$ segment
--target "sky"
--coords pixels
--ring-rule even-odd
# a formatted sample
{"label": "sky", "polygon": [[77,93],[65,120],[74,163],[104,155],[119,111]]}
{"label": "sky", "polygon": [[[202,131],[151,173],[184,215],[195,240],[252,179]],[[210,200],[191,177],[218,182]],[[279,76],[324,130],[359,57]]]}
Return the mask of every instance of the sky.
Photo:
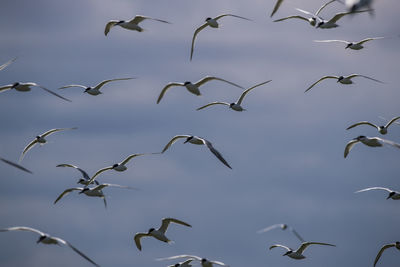
{"label": "sky", "polygon": [[[101,266],[131,266],[150,267],[167,266],[178,261],[159,262],[154,259],[182,254],[192,254],[238,267],[287,266],[327,267],[346,266],[371,266],[382,245],[400,240],[397,200],[386,200],[386,192],[376,191],[354,194],[358,190],[374,185],[400,190],[398,179],[400,151],[393,147],[373,148],[358,144],[344,160],[343,153],[346,143],[358,135],[377,136],[400,143],[400,125],[392,125],[387,135],[382,137],[373,127],[361,126],[345,131],[353,123],[366,120],[381,125],[387,123],[378,116],[389,119],[400,114],[398,101],[400,93],[396,79],[399,75],[400,41],[398,29],[400,4],[396,0],[374,1],[375,16],[367,13],[343,17],[337,29],[315,29],[302,20],[272,21],[281,17],[300,14],[295,7],[314,12],[325,2],[317,0],[285,0],[273,18],[269,17],[275,1],[204,0],[200,1],[166,0],[88,0],[52,1],[3,0],[0,12],[0,64],[17,57],[15,62],[0,72],[0,85],[17,82],[35,82],[72,100],[68,103],[37,88],[29,92],[5,91],[0,94],[0,157],[17,162],[23,149],[35,136],[53,128],[79,127],[77,130],[55,133],[47,138],[48,144],[31,148],[21,164],[35,173],[30,175],[5,164],[0,164],[0,227],[29,226],[67,240]],[[98,181],[139,188],[135,190],[105,188],[108,206],[104,209],[103,200],[73,193],[53,204],[58,195],[68,188],[75,187],[80,174],[76,170],[56,167],[60,163],[76,164],[92,175],[99,169],[122,161],[128,154],[159,152],[173,136],[181,134],[196,135],[208,139],[234,169],[229,169],[216,159],[205,146],[197,146],[179,141],[162,155],[147,155],[131,159],[125,172],[108,171],[98,177]],[[35,243],[36,234],[25,232],[9,232],[0,234],[0,266],[91,266],[71,249]],[[215,106],[199,111],[195,109],[212,101],[235,102],[242,90],[222,82],[212,81],[201,87],[202,96],[197,97],[179,86],[169,89],[159,104],[155,102],[163,87],[170,82],[197,81],[207,75],[220,77],[247,88],[268,80],[273,81],[252,91],[243,100],[244,112],[236,112],[224,106]],[[298,261],[282,256],[284,250],[267,248],[276,243],[296,249],[300,242],[288,231],[275,230],[257,235],[258,230],[276,223],[285,223],[293,227],[308,241],[333,243],[336,247],[310,247],[305,252],[306,259]],[[151,238],[142,239],[143,251],[136,249],[133,239],[135,233],[158,227],[163,217],[173,217],[191,224],[192,228],[172,224],[166,233],[174,244],[166,244]],[[142,33],[115,27],[104,37],[104,27],[109,20],[129,20],[138,14],[171,22],[144,21]],[[247,21],[231,17],[220,19],[220,29],[206,28],[197,35],[193,61],[189,61],[191,39],[195,30],[207,18],[226,13],[235,14],[253,20]],[[306,93],[304,89],[324,75],[348,75],[354,73],[366,75],[385,82],[382,84],[356,77],[353,85],[342,85],[333,80],[325,80]],[[104,79],[134,77],[135,79],[107,84],[98,97],[85,94],[81,88],[57,89],[68,84],[94,85]],[[313,42],[313,40],[340,39],[355,41],[379,35],[387,38],[368,42],[361,51],[345,50],[343,44]],[[400,261],[400,253],[392,248],[385,251],[377,266],[393,266]],[[344,5],[334,2],[321,13],[325,19],[345,10]]]}

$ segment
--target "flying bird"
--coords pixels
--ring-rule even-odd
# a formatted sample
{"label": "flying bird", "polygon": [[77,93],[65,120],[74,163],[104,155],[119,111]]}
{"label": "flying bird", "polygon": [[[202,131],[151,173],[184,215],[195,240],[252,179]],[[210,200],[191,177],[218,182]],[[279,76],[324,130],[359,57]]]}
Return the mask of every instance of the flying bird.
{"label": "flying bird", "polygon": [[367,7],[371,13],[373,11],[371,8],[371,6],[373,2],[373,0],[346,0],[345,3],[347,7],[350,12],[354,12],[361,9],[362,8]]}
{"label": "flying bird", "polygon": [[178,256],[173,256],[165,258],[160,258],[156,260],[170,260],[184,258],[188,258],[192,260],[196,260],[200,262],[202,266],[203,267],[212,267],[215,265],[216,265],[228,267],[230,266],[220,261],[211,261],[205,258],[202,258],[198,256],[192,255],[176,255]]}
{"label": "flying bird", "polygon": [[6,163],[19,169],[32,174],[33,173],[29,170],[18,164],[13,162],[0,157],[0,160]]}
{"label": "flying bird", "polygon": [[30,142],[24,149],[20,157],[19,163],[20,162],[21,162],[26,153],[36,144],[38,143],[41,145],[47,143],[47,140],[44,138],[56,132],[60,131],[69,130],[73,130],[78,128],[74,127],[72,128],[64,128],[52,129],[42,134],[35,137],[35,139]]}
{"label": "flying bird", "polygon": [[0,232],[13,231],[28,231],[36,233],[40,235],[40,236],[36,243],[50,244],[67,246],[91,263],[96,266],[100,266],[97,264],[92,260],[68,242],[67,241],[57,237],[51,236],[36,229],[30,227],[20,226],[15,226],[17,227],[13,227],[2,229],[0,229]]}
{"label": "flying bird", "polygon": [[276,13],[283,1],[284,0],[277,0],[277,1],[270,16],[271,17]]}
{"label": "flying bird", "polygon": [[353,147],[356,144],[360,142],[364,144],[365,145],[372,147],[381,147],[385,144],[387,144],[391,145],[400,149],[400,144],[395,143],[395,142],[377,137],[358,136],[347,143],[347,144],[344,151],[344,157],[346,158],[350,151]]}
{"label": "flying bird", "polygon": [[12,59],[5,63],[0,66],[0,71],[7,67],[8,66],[16,60],[16,58],[15,58],[13,59]]}
{"label": "flying bird", "polygon": [[357,13],[361,13],[369,11],[372,11],[370,10],[360,10],[362,11],[346,12],[338,13],[334,15],[331,19],[327,20],[325,20],[321,18],[319,18],[320,20],[317,25],[316,28],[327,29],[335,28],[339,26],[337,23],[337,21],[346,15]]}
{"label": "flying bird", "polygon": [[391,119],[386,125],[382,126],[378,126],[367,121],[362,121],[354,124],[348,127],[346,130],[348,130],[357,126],[362,125],[369,125],[375,128],[383,135],[387,134],[387,130],[389,126],[399,119],[400,119],[400,116],[399,116]]}
{"label": "flying bird", "polygon": [[305,90],[305,92],[309,91],[310,89],[320,82],[326,79],[337,79],[337,82],[343,84],[353,84],[353,81],[350,79],[357,77],[361,77],[372,80],[379,83],[384,83],[381,81],[377,80],[370,77],[358,74],[350,74],[352,75],[344,76],[332,76],[328,75],[321,78]]}
{"label": "flying bird", "polygon": [[398,240],[397,242],[389,244],[384,245],[380,250],[377,255],[374,262],[374,267],[375,267],[383,252],[388,248],[394,247],[398,250],[400,250],[400,243]]}
{"label": "flying bird", "polygon": [[177,263],[173,265],[169,265],[168,267],[190,267],[194,266],[190,264],[194,259],[187,259],[189,260],[185,260],[184,262]]}
{"label": "flying bird", "polygon": [[31,91],[31,87],[38,87],[49,93],[62,99],[66,101],[70,102],[72,101],[42,86],[32,82],[20,83],[22,82],[15,82],[15,83],[7,85],[4,85],[0,87],[0,92],[8,90],[14,89],[21,92],[26,92]]}
{"label": "flying bird", "polygon": [[[74,165],[68,164],[60,164],[55,167],[69,167],[73,168],[77,170],[81,173],[83,177],[79,179],[77,183],[80,184],[87,186],[89,186],[89,182],[90,178],[86,171]],[[96,180],[93,182],[97,185],[99,185],[98,181]]]}
{"label": "flying bird", "polygon": [[400,192],[394,191],[388,188],[380,187],[369,187],[371,188],[366,188],[355,192],[355,193],[364,192],[372,190],[384,190],[388,192],[389,192],[389,194],[386,199],[400,200]]}
{"label": "flying bird", "polygon": [[279,247],[286,249],[288,251],[282,256],[287,256],[293,259],[299,260],[302,259],[307,258],[302,254],[307,247],[311,245],[317,245],[336,246],[331,244],[326,243],[314,242],[303,242],[297,250],[295,250],[295,251],[288,247],[283,245],[278,244],[272,245],[269,249],[271,250],[272,248]]}
{"label": "flying bird", "polygon": [[136,233],[134,237],[134,240],[137,247],[140,251],[142,250],[141,241],[140,241],[142,237],[153,237],[161,241],[168,243],[172,242],[172,241],[168,239],[165,235],[169,225],[171,222],[177,224],[183,225],[188,227],[192,227],[191,225],[187,223],[177,219],[171,218],[162,218],[162,223],[159,229],[151,228],[149,229],[147,233]]}
{"label": "flying bird", "polygon": [[138,24],[147,19],[161,22],[169,24],[172,24],[169,22],[164,20],[156,19],[149,17],[138,15],[137,14],[134,18],[129,21],[119,20],[121,21],[116,20],[112,20],[107,23],[105,27],[104,33],[107,37],[107,35],[111,29],[115,26],[119,26],[126,29],[141,32],[145,30],[143,28],[139,26],[140,25]]}
{"label": "flying bird", "polygon": [[198,110],[200,110],[213,105],[224,105],[229,106],[232,110],[239,111],[243,111],[246,109],[242,108],[241,104],[244,98],[247,94],[249,92],[253,89],[260,86],[265,84],[271,81],[271,80],[268,81],[264,82],[256,85],[245,90],[241,95],[236,102],[232,103],[222,102],[213,102],[203,106],[197,109]]}
{"label": "flying bird", "polygon": [[369,41],[381,39],[385,38],[383,37],[373,37],[369,38],[366,38],[360,41],[356,42],[352,42],[344,40],[314,40],[314,42],[319,42],[326,43],[333,42],[337,42],[346,44],[345,49],[349,48],[355,50],[360,50],[365,47],[363,45],[363,44]]}
{"label": "flying bird", "polygon": [[213,147],[212,143],[207,140],[206,139],[191,135],[176,135],[171,139],[163,149],[161,153],[163,153],[174,143],[179,139],[185,138],[184,144],[185,143],[190,142],[188,143],[199,145],[206,145],[209,150],[225,165],[229,168],[232,169],[231,167],[218,151]]}
{"label": "flying bird", "polygon": [[259,233],[264,233],[274,229],[279,228],[283,230],[289,229],[301,242],[305,242],[305,241],[297,232],[293,227],[289,226],[286,224],[275,224],[268,227],[262,229],[256,232]]}
{"label": "flying bird", "polygon": [[212,27],[213,28],[219,28],[219,25],[218,20],[223,17],[228,16],[234,17],[246,20],[251,21],[250,19],[235,15],[231,14],[223,14],[214,18],[208,17],[202,25],[195,30],[192,40],[190,58],[191,61],[192,59],[194,48],[194,44],[197,34],[201,31],[208,26]]}
{"label": "flying bird", "polygon": [[134,78],[115,78],[117,79],[113,79],[105,80],[93,87],[81,85],[74,84],[61,87],[58,89],[63,89],[73,87],[80,87],[85,89],[84,92],[94,96],[101,94],[103,93],[100,90],[104,85],[110,82],[122,80],[127,80],[136,79]]}

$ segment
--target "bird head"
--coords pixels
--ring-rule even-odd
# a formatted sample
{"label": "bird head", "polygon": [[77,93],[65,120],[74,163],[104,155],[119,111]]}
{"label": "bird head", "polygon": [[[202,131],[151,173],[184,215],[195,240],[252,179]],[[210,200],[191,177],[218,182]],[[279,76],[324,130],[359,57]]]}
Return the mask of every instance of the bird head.
{"label": "bird head", "polygon": [[318,23],[316,27],[317,28],[319,28],[325,23],[322,21]]}
{"label": "bird head", "polygon": [[85,184],[86,180],[82,178],[80,178],[77,183],[78,184]]}
{"label": "bird head", "polygon": [[117,22],[116,25],[118,25],[125,22],[124,20],[121,20]]}
{"label": "bird head", "polygon": [[202,258],[201,261],[201,263],[204,263],[209,261],[205,258]]}
{"label": "bird head", "polygon": [[46,237],[45,235],[41,235],[37,241],[35,242],[38,243],[39,243],[43,241]]}
{"label": "bird head", "polygon": [[151,228],[148,230],[148,234],[152,233],[154,230],[155,232],[155,228]]}
{"label": "bird head", "polygon": [[81,194],[89,190],[91,190],[87,187],[84,188],[78,193]]}
{"label": "bird head", "polygon": [[337,81],[338,82],[339,82],[345,78],[342,76],[340,76]]}
{"label": "bird head", "polygon": [[191,136],[187,138],[184,142],[184,144],[188,142],[192,139],[193,139],[193,136]]}
{"label": "bird head", "polygon": [[230,106],[231,107],[236,104],[234,103],[230,103],[229,107]]}
{"label": "bird head", "polygon": [[206,22],[212,19],[211,17],[207,17],[205,20]]}
{"label": "bird head", "polygon": [[396,193],[394,192],[390,192],[387,198],[385,199],[389,199]]}
{"label": "bird head", "polygon": [[345,48],[346,49],[353,45],[353,43],[348,43]]}
{"label": "bird head", "polygon": [[111,167],[114,168],[115,168],[119,166],[119,164],[115,164]]}
{"label": "bird head", "polygon": [[13,88],[17,87],[20,83],[19,82],[15,82],[12,86],[12,88]]}
{"label": "bird head", "polygon": [[189,81],[185,81],[184,84],[185,86],[191,84],[191,82]]}
{"label": "bird head", "polygon": [[179,267],[181,264],[178,263],[173,266],[175,267]]}
{"label": "bird head", "polygon": [[292,253],[292,251],[290,250],[288,251],[281,256],[286,256]]}
{"label": "bird head", "polygon": [[358,140],[359,141],[366,138],[366,136],[359,136],[353,140]]}
{"label": "bird head", "polygon": [[84,93],[86,93],[93,88],[89,87],[87,87],[84,91]]}

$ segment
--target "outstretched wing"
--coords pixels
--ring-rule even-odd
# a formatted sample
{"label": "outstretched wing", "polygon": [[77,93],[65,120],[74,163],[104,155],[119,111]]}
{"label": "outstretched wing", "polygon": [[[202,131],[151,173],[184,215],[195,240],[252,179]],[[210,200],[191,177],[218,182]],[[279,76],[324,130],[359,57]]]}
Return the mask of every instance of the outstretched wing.
{"label": "outstretched wing", "polygon": [[200,261],[202,260],[202,258],[198,256],[194,255],[190,255],[182,254],[184,255],[179,255],[168,257],[162,258],[158,258],[155,260],[159,261],[166,260],[170,260],[184,258],[189,258],[194,259]]}
{"label": "outstretched wing", "polygon": [[133,79],[135,78],[115,78],[117,79],[113,79],[105,80],[96,85],[94,88],[99,90],[99,89],[107,83],[115,81],[124,80],[128,80]]}
{"label": "outstretched wing", "polygon": [[283,245],[277,244],[275,244],[269,247],[270,251],[272,248],[280,247],[286,249],[287,251],[291,251],[292,250],[288,247]]}
{"label": "outstretched wing", "polygon": [[314,83],[309,87],[304,91],[306,92],[310,90],[310,89],[320,82],[326,79],[338,79],[338,77],[336,76],[325,76],[319,79],[319,80]]}
{"label": "outstretched wing", "polygon": [[74,130],[78,128],[76,127],[72,127],[74,128],[64,128],[52,129],[42,134],[41,137],[45,137],[56,132],[66,130]]}
{"label": "outstretched wing", "polygon": [[335,16],[331,18],[328,22],[329,23],[335,23],[344,16],[350,14],[356,13],[360,13],[370,11],[372,10],[363,10],[361,11],[347,12],[339,13],[335,14]]}
{"label": "outstretched wing", "polygon": [[56,200],[55,200],[53,204],[56,204],[60,199],[68,194],[73,191],[80,191],[84,189],[82,188],[70,188],[68,189],[67,189],[58,196]]}
{"label": "outstretched wing", "polygon": [[375,259],[374,263],[374,267],[375,267],[376,264],[380,258],[385,249],[392,247],[393,247],[397,244],[392,243],[394,244],[388,244],[383,246],[378,253]]}
{"label": "outstretched wing", "polygon": [[86,89],[87,87],[82,85],[72,84],[71,85],[67,85],[59,88],[59,89],[63,89],[73,87],[78,87]]}
{"label": "outstretched wing", "polygon": [[347,144],[344,151],[344,158],[346,158],[350,151],[353,147],[353,146],[359,142],[359,141],[354,139],[349,142]]}
{"label": "outstretched wing", "polygon": [[220,105],[218,104],[230,106],[230,104],[226,102],[213,102],[208,104],[207,104],[201,107],[197,108],[197,110],[200,110],[213,105]]}
{"label": "outstretched wing", "polygon": [[230,14],[222,14],[214,18],[214,20],[219,20],[221,18],[226,16],[230,16],[246,20],[250,21],[252,20],[241,16]]}
{"label": "outstretched wing", "polygon": [[369,41],[374,40],[382,39],[385,37],[374,37],[372,38],[366,38],[358,42],[358,44],[362,44]]}
{"label": "outstretched wing", "polygon": [[385,83],[383,82],[378,80],[364,75],[356,74],[352,74],[347,77],[350,78],[350,79],[356,77],[361,77],[372,80],[379,83]]}
{"label": "outstretched wing", "polygon": [[328,5],[336,1],[337,0],[332,0],[328,2],[323,5],[319,8],[315,14],[315,16],[318,16],[321,11]]}
{"label": "outstretched wing", "polygon": [[32,174],[32,172],[31,171],[16,163],[10,161],[3,158],[0,158],[0,160],[10,165],[20,169],[24,171]]}
{"label": "outstretched wing", "polygon": [[72,101],[52,91],[44,87],[40,86],[39,87],[49,93],[62,99],[69,102],[73,102]]}
{"label": "outstretched wing", "polygon": [[12,59],[5,63],[0,66],[0,72],[2,70],[15,61],[17,58],[13,58],[15,59]]}
{"label": "outstretched wing", "polygon": [[74,165],[68,164],[60,164],[55,167],[71,167],[77,169],[83,176],[85,180],[89,180],[90,178],[88,174],[82,169]]}
{"label": "outstretched wing", "polygon": [[190,56],[190,60],[192,60],[193,53],[194,49],[194,44],[197,34],[202,30],[208,26],[208,25],[209,24],[205,23],[203,24],[195,30],[194,34],[192,38],[191,49]]}
{"label": "outstretched wing", "polygon": [[400,116],[396,117],[395,117],[390,120],[386,125],[385,127],[387,128],[393,123],[397,120],[400,119]]}
{"label": "outstretched wing", "polygon": [[105,36],[107,36],[107,35],[111,29],[111,28],[115,26],[118,22],[117,20],[112,20],[110,21],[106,24],[104,32]]}
{"label": "outstretched wing", "polygon": [[287,227],[287,225],[285,224],[276,224],[269,226],[258,231],[256,232],[258,233],[262,233],[272,230],[276,228],[286,229]]}
{"label": "outstretched wing", "polygon": [[213,147],[212,143],[207,140],[203,139],[203,141],[205,144],[214,155],[225,165],[229,168],[232,169],[231,167],[218,151]]}
{"label": "outstretched wing", "polygon": [[360,190],[359,190],[354,193],[364,192],[372,190],[384,190],[390,192],[392,192],[392,190],[388,188],[380,187],[369,187],[371,188],[367,188]]}
{"label": "outstretched wing", "polygon": [[234,83],[221,78],[216,77],[212,76],[207,76],[203,78],[195,83],[196,86],[198,87],[202,85],[207,82],[211,81],[212,80],[216,80],[224,82],[237,87],[239,88],[243,88],[243,87],[238,85]]}
{"label": "outstretched wing", "polygon": [[181,83],[168,83],[162,90],[157,100],[157,104],[158,104],[164,95],[167,90],[171,87],[176,86],[183,86],[183,84]]}
{"label": "outstretched wing", "polygon": [[98,175],[105,171],[113,169],[113,167],[112,166],[108,166],[110,167],[103,168],[97,171],[94,176],[90,178],[90,181],[89,179],[88,184],[94,183],[93,182]]}
{"label": "outstretched wing", "polygon": [[380,138],[376,137],[374,137],[380,141],[382,141],[382,142],[393,146],[400,149],[400,144],[394,142],[390,140]]}
{"label": "outstretched wing", "polygon": [[9,84],[11,85],[5,85],[0,87],[0,92],[11,89],[13,86],[14,85]]}
{"label": "outstretched wing", "polygon": [[138,15],[133,18],[133,19],[128,22],[130,23],[139,24],[141,22],[146,19],[153,20],[165,23],[171,24],[170,22],[163,20],[153,18],[139,15]]}
{"label": "outstretched wing", "polygon": [[378,129],[378,125],[377,127],[376,125],[371,123],[367,121],[363,121],[356,123],[352,125],[345,129],[348,130],[357,126],[362,125],[369,125]]}
{"label": "outstretched wing", "polygon": [[37,143],[37,139],[35,139],[29,143],[24,149],[20,157],[19,162],[21,162],[25,154]]}
{"label": "outstretched wing", "polygon": [[76,248],[68,242],[60,238],[56,237],[51,237],[54,239],[55,239],[60,243],[64,245],[68,246],[81,256],[91,263],[96,266],[100,266],[97,264],[92,260]]}
{"label": "outstretched wing", "polygon": [[339,42],[347,44],[351,43],[350,42],[343,40],[314,40],[314,42]]}
{"label": "outstretched wing", "polygon": [[304,244],[303,242],[299,248],[298,248],[297,252],[301,254],[303,253],[303,252],[308,246],[313,245],[319,245],[334,246],[334,247],[336,246],[328,243],[312,242],[304,242]]}
{"label": "outstretched wing", "polygon": [[133,158],[138,156],[145,155],[144,153],[139,153],[141,154],[132,154],[130,155],[119,164],[124,165],[127,163]]}
{"label": "outstretched wing", "polygon": [[165,234],[166,231],[168,227],[171,222],[174,223],[182,225],[189,227],[193,227],[191,225],[187,223],[177,219],[171,218],[163,218],[162,221],[162,223],[159,229],[158,230]]}
{"label": "outstretched wing", "polygon": [[270,16],[271,17],[276,13],[283,1],[284,0],[277,0],[277,1]]}
{"label": "outstretched wing", "polygon": [[270,82],[271,81],[273,80],[269,80],[264,82],[263,82],[247,89],[243,92],[237,101],[237,104],[240,105],[241,105],[242,102],[244,98],[247,94],[249,92],[253,89],[260,86]]}
{"label": "outstretched wing", "polygon": [[135,233],[134,240],[137,247],[141,252],[142,249],[141,242],[141,238],[144,237],[149,236],[149,234],[145,233],[137,233],[136,235]]}
{"label": "outstretched wing", "polygon": [[299,15],[292,15],[294,16],[290,16],[275,20],[272,22],[276,22],[283,21],[289,19],[294,19],[294,18],[303,20],[308,22],[310,21],[306,18]]}
{"label": "outstretched wing", "polygon": [[124,186],[116,184],[115,184],[103,183],[105,184],[100,184],[96,186],[93,188],[91,189],[95,191],[101,190],[107,187],[115,187],[129,189],[136,190],[137,188],[132,187],[128,186]]}
{"label": "outstretched wing", "polygon": [[167,144],[163,149],[161,153],[163,153],[174,143],[179,139],[183,138],[187,138],[191,136],[188,135],[177,135],[173,137]]}
{"label": "outstretched wing", "polygon": [[16,227],[11,227],[3,229],[0,229],[0,232],[13,231],[17,230],[18,231],[28,231],[36,233],[42,236],[46,234],[36,229],[30,227],[20,226],[14,226]]}

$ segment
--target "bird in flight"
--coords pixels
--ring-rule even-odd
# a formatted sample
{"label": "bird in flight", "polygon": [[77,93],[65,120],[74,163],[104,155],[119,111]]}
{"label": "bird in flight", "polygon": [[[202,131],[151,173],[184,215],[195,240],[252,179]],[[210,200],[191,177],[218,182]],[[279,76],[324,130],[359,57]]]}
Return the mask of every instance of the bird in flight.
{"label": "bird in flight", "polygon": [[400,192],[395,191],[388,188],[380,187],[369,187],[371,188],[367,188],[360,190],[359,190],[354,193],[364,192],[372,190],[383,190],[389,192],[389,193],[386,199],[400,200]]}
{"label": "bird in flight", "polygon": [[346,15],[357,13],[359,13],[368,12],[372,10],[360,10],[362,11],[346,12],[338,13],[334,15],[331,19],[327,20],[325,20],[321,18],[319,18],[320,20],[317,25],[316,28],[327,29],[335,28],[339,26],[340,25],[336,24],[338,20],[339,20]]}
{"label": "bird in flight", "polygon": [[262,229],[256,232],[259,233],[264,233],[274,229],[279,228],[283,230],[289,229],[301,242],[305,242],[305,241],[297,232],[293,227],[289,226],[286,224],[275,224],[268,227]]}
{"label": "bird in flight", "polygon": [[349,48],[353,50],[360,50],[364,48],[363,44],[370,41],[375,40],[382,39],[385,37],[373,37],[369,38],[366,38],[360,41],[356,42],[352,42],[344,40],[314,40],[314,42],[320,42],[324,43],[337,42],[346,44],[345,49]]}
{"label": "bird in flight", "polygon": [[275,4],[272,12],[270,16],[271,17],[276,13],[283,1],[284,0],[277,0]]}
{"label": "bird in flight", "polygon": [[93,87],[75,84],[67,85],[59,88],[59,89],[63,89],[72,87],[76,87],[85,88],[84,93],[87,93],[94,96],[101,94],[103,93],[100,90],[104,85],[110,82],[122,80],[127,80],[136,79],[134,78],[115,78],[117,79],[113,79],[105,80]]}
{"label": "bird in flight", "polygon": [[32,174],[32,172],[24,167],[18,164],[13,162],[0,157],[0,160],[6,163],[19,169]]}
{"label": "bird in flight", "polygon": [[354,81],[350,80],[356,77],[362,77],[367,79],[372,80],[379,83],[383,83],[383,82],[372,78],[364,75],[356,74],[350,74],[352,75],[344,76],[330,76],[332,75],[325,76],[321,78],[306,89],[305,92],[309,91],[312,88],[317,84],[322,81],[326,79],[337,79],[337,82],[343,84],[353,84],[353,82]]}
{"label": "bird in flight", "polygon": [[12,59],[1,65],[0,66],[0,71],[4,69],[16,60],[16,58]]}
{"label": "bird in flight", "polygon": [[[156,260],[162,261],[160,260],[170,260],[184,258],[188,258],[192,260],[195,260],[200,262],[202,267],[212,267],[216,265],[228,267],[230,266],[220,261],[211,261],[205,258],[200,257],[195,255],[176,255],[178,256],[173,256],[165,258],[160,258]],[[172,265],[175,266],[177,265]],[[180,266],[179,264],[178,266]]]}
{"label": "bird in flight", "polygon": [[365,145],[372,147],[381,147],[385,144],[387,144],[391,145],[400,149],[400,144],[395,143],[395,142],[377,137],[358,136],[347,143],[344,152],[344,157],[346,158],[350,151],[353,147],[356,144],[360,142],[364,144]]}
{"label": "bird in flight", "polygon": [[398,250],[400,251],[400,242],[397,241],[397,242],[389,244],[384,245],[380,250],[377,255],[374,262],[374,267],[375,267],[381,256],[385,249],[386,250],[388,248],[394,247]]}
{"label": "bird in flight", "polygon": [[107,35],[111,29],[115,26],[119,26],[126,29],[141,32],[145,30],[138,24],[147,19],[148,20],[152,20],[161,22],[169,24],[171,24],[170,22],[163,20],[153,18],[139,15],[136,15],[134,18],[129,21],[119,20],[112,20],[107,23],[105,27],[104,33],[107,37]]}
{"label": "bird in flight", "polygon": [[387,131],[388,127],[399,119],[400,119],[400,116],[399,116],[391,119],[387,124],[382,126],[378,126],[367,121],[362,121],[354,124],[348,127],[346,130],[348,130],[360,125],[369,125],[375,128],[383,135],[387,134]]}
{"label": "bird in flight", "polygon": [[[70,164],[60,164],[55,167],[68,167],[73,168],[77,170],[82,174],[82,178],[79,178],[78,182],[76,183],[81,184],[86,186],[90,186],[89,185],[88,181],[89,183],[90,178],[86,171],[74,165]],[[98,181],[96,180],[93,182],[97,185],[99,185]]]}
{"label": "bird in flight", "polygon": [[313,245],[317,245],[336,246],[331,244],[326,243],[314,242],[303,242],[297,250],[293,250],[290,248],[286,246],[278,244],[272,245],[269,249],[271,250],[272,248],[279,247],[286,249],[288,251],[282,256],[287,256],[293,259],[299,260],[302,259],[306,258],[303,254],[304,251],[308,246]]}
{"label": "bird in flight", "polygon": [[22,92],[26,92],[31,91],[31,87],[38,87],[49,93],[62,99],[66,101],[70,102],[72,101],[68,99],[46,88],[42,86],[32,82],[24,82],[26,83],[19,82],[15,82],[15,83],[7,85],[0,86],[0,92],[2,92],[8,90],[14,89],[17,91]]}

